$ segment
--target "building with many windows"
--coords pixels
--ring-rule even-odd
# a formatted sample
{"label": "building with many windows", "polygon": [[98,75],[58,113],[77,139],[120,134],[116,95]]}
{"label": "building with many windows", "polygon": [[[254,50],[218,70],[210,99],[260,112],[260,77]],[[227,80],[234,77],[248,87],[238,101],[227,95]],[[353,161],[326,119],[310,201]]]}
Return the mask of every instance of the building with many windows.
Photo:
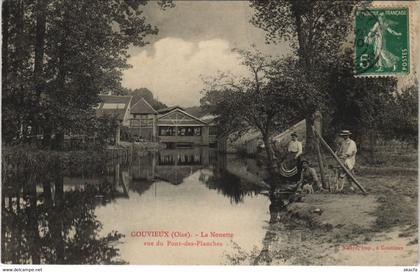
{"label": "building with many windows", "polygon": [[164,114],[159,114],[158,119],[158,135],[160,142],[178,145],[209,145],[209,124],[188,113],[179,107],[175,107],[168,111],[160,111]]}
{"label": "building with many windows", "polygon": [[119,131],[123,126],[124,131],[128,131],[131,139],[142,141],[162,142],[170,146],[187,146],[200,145],[207,146],[216,144],[216,131],[211,120],[202,120],[188,113],[181,107],[177,106],[156,110],[143,98],[133,102],[132,96],[124,96],[100,95],[102,101],[97,109],[97,114],[100,115],[104,114],[117,115],[120,122],[120,126]]}

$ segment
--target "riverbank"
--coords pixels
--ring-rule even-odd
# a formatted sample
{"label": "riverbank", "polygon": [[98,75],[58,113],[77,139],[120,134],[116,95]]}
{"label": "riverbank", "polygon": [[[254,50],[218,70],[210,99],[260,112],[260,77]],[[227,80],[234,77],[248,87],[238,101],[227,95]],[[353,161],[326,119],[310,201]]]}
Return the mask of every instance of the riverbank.
{"label": "riverbank", "polygon": [[107,166],[117,163],[128,163],[134,159],[143,157],[162,148],[158,143],[131,143],[123,142],[117,146],[108,146],[101,148],[94,148],[86,150],[80,150],[60,151],[39,149],[33,146],[26,145],[6,146],[2,146],[2,168],[3,174],[2,183],[8,186],[19,183],[19,179],[16,175],[21,172],[25,172],[26,176],[32,176],[42,183],[42,176],[54,176],[54,174],[60,174],[60,176],[72,176],[83,175],[85,169],[92,169],[91,172],[100,175],[107,171]]}
{"label": "riverbank", "polygon": [[141,157],[146,155],[150,152],[156,152],[164,148],[162,144],[155,142],[137,142],[133,143],[129,142],[121,142],[117,145],[111,145],[106,147],[106,152],[111,153],[112,158],[116,157],[121,158],[129,159],[135,157]]}
{"label": "riverbank", "polygon": [[253,264],[268,265],[350,265],[416,265],[418,258],[418,234],[417,213],[418,193],[417,172],[412,169],[366,168],[361,168],[357,179],[369,190],[369,195],[364,196],[358,192],[330,193],[322,193],[307,195],[303,198],[303,202],[297,202],[290,204],[277,220],[269,224],[261,252],[253,258]]}
{"label": "riverbank", "polygon": [[116,146],[111,146],[107,147],[108,149],[119,148],[125,149],[129,149],[133,148],[134,150],[141,151],[156,151],[162,148],[164,148],[164,145],[157,142],[133,142],[135,143],[129,142],[119,142],[121,143]]}

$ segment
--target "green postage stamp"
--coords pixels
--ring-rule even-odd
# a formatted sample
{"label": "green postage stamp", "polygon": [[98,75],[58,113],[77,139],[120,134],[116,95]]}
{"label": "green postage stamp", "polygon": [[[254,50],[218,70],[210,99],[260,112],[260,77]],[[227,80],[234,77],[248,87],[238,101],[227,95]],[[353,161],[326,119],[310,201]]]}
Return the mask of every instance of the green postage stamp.
{"label": "green postage stamp", "polygon": [[410,65],[409,8],[385,7],[381,8],[375,7],[373,8],[360,9],[356,11],[355,22],[355,74],[358,76],[377,76],[400,75],[405,75],[410,73]]}

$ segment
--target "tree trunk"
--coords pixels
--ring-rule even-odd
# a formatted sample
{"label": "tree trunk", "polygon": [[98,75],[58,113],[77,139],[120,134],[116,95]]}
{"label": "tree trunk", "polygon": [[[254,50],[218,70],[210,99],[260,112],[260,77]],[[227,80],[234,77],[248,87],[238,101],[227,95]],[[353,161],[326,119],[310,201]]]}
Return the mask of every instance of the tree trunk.
{"label": "tree trunk", "polygon": [[[66,44],[67,34],[69,26],[68,17],[68,11],[66,10],[64,14],[64,27],[63,31],[64,31],[61,44],[59,48],[58,65],[58,72],[56,81],[57,91],[64,93],[67,70],[65,65],[66,63],[65,56],[66,58]],[[53,149],[58,150],[62,150],[64,143],[64,133],[60,128],[54,127],[53,129],[57,131],[53,147]],[[60,98],[55,98],[58,99]]]}
{"label": "tree trunk", "polygon": [[18,133],[18,137],[19,141],[24,141],[25,139],[23,132],[23,128],[28,126],[27,120],[24,117],[21,110],[25,105],[24,99],[26,96],[26,91],[24,87],[24,81],[23,74],[25,61],[24,60],[24,39],[25,41],[24,32],[24,0],[17,0],[16,3],[15,20],[16,28],[15,32],[17,37],[14,39],[15,57],[11,62],[16,64],[14,64],[11,70],[11,76],[10,81],[20,85],[14,86],[14,91],[16,91],[15,96],[17,96],[16,102],[17,104],[17,118],[20,122],[18,130],[22,133]]}
{"label": "tree trunk", "polygon": [[[311,133],[314,138],[316,150],[320,172],[322,186],[323,188],[327,188],[328,187],[326,183],[324,167],[323,161],[323,157],[321,151],[320,145],[320,141],[318,137],[315,137],[315,133]],[[316,111],[314,115],[314,129],[317,131],[320,136],[322,136],[322,116],[320,112]]]}
{"label": "tree trunk", "polygon": [[[7,82],[7,78],[9,69],[8,57],[9,41],[9,27],[10,9],[10,5],[9,0],[5,0],[3,3],[2,12],[2,40],[3,38],[2,45],[2,72],[3,80],[2,78],[3,83]],[[3,89],[7,86],[3,85]]]}
{"label": "tree trunk", "polygon": [[28,183],[28,196],[30,205],[29,208],[28,221],[31,245],[30,245],[32,264],[40,264],[40,240],[38,222],[37,202],[36,181],[33,177],[29,177]]}
{"label": "tree trunk", "polygon": [[24,63],[23,60],[24,56],[24,42],[23,44],[24,39],[23,34],[24,36],[24,2],[25,1],[21,0],[16,3],[17,8],[16,13],[16,32],[15,45],[14,43],[17,64],[13,72],[14,72],[14,77],[17,77],[12,80],[18,80],[18,76],[22,71]]}
{"label": "tree trunk", "polygon": [[57,174],[55,178],[55,196],[54,219],[52,223],[53,227],[53,234],[56,253],[56,264],[64,264],[64,248],[63,227],[62,216],[64,200],[63,181],[62,171],[61,167],[57,167]]}
{"label": "tree trunk", "polygon": [[48,209],[49,209],[53,206],[52,203],[51,188],[50,179],[48,178],[44,178],[43,181],[43,194],[44,200],[46,204]]}
{"label": "tree trunk", "polygon": [[55,150],[63,150],[64,148],[64,132],[59,132],[55,134],[55,138],[53,142],[52,149]]}
{"label": "tree trunk", "polygon": [[317,144],[316,140],[314,136],[314,132],[312,128],[314,125],[314,114],[311,114],[306,117],[306,137],[305,150],[305,154],[310,156],[316,154],[316,144]]}
{"label": "tree trunk", "polygon": [[52,130],[48,123],[47,125],[43,127],[43,135],[42,146],[45,148],[50,148],[51,146],[51,136]]}
{"label": "tree trunk", "polygon": [[33,111],[32,116],[35,129],[33,130],[32,134],[37,133],[39,125],[39,116],[40,99],[43,86],[43,75],[42,77],[43,69],[43,65],[45,40],[46,22],[46,12],[47,0],[38,0],[36,8],[36,26],[35,45],[34,52],[35,50],[34,65],[34,73],[35,95],[35,99],[33,107]]}
{"label": "tree trunk", "polygon": [[[296,33],[298,41],[299,48],[298,49],[299,62],[302,67],[304,72],[304,76],[309,82],[313,82],[312,78],[313,78],[312,70],[311,53],[309,50],[308,45],[305,41],[308,37],[305,37],[305,32],[302,26],[302,20],[303,14],[301,5],[303,4],[298,1],[291,1],[291,8],[294,16],[296,28]],[[315,155],[317,150],[317,142],[314,138],[312,127],[314,124],[314,112],[310,112],[306,117],[306,137],[305,153],[311,156]]]}
{"label": "tree trunk", "polygon": [[34,52],[35,50],[34,65],[34,78],[37,98],[39,98],[42,89],[41,89],[43,81],[42,78],[43,68],[44,50],[45,42],[46,20],[46,0],[38,0],[37,3],[36,26],[35,47]]}
{"label": "tree trunk", "polygon": [[[13,209],[12,195],[10,193],[9,198],[9,214],[12,218],[11,220],[12,226],[8,229],[10,229],[11,240],[11,252],[12,250],[11,258],[13,263],[15,264],[19,263],[19,259],[20,255],[18,253],[18,246],[19,240],[21,236],[20,236],[18,231],[20,226],[18,217],[20,213],[16,212],[16,214]],[[18,226],[18,229],[14,228],[14,226]],[[4,254],[3,251],[2,254]]]}
{"label": "tree trunk", "polygon": [[[63,189],[62,182],[60,173],[61,169],[56,165],[56,175],[54,175],[50,178],[45,178],[43,182],[43,192],[47,211],[48,215],[48,220],[50,227],[50,231],[53,242],[54,249],[56,254],[55,263],[59,264],[64,263],[64,244],[62,234],[62,217]],[[54,182],[55,186],[55,192],[54,201],[52,201],[51,186],[51,182]]]}
{"label": "tree trunk", "polygon": [[3,189],[1,192],[1,212],[2,216],[1,225],[1,259],[2,263],[5,263],[5,246],[6,240],[5,242],[6,225],[7,225],[5,221],[6,215],[5,217],[5,212],[7,208],[5,202],[6,194],[4,191],[4,186]]}
{"label": "tree trunk", "polygon": [[274,187],[276,178],[276,173],[275,169],[277,165],[275,165],[274,156],[274,152],[268,135],[264,134],[263,135],[263,140],[267,157],[267,165],[270,177],[270,181],[269,182],[271,187]]}
{"label": "tree trunk", "polygon": [[298,51],[299,61],[308,73],[309,63],[309,58],[308,58],[306,50],[304,33],[302,27],[302,17],[301,6],[302,4],[297,2],[291,1],[291,8],[294,19],[295,19],[296,33],[298,41],[298,47],[299,45]]}

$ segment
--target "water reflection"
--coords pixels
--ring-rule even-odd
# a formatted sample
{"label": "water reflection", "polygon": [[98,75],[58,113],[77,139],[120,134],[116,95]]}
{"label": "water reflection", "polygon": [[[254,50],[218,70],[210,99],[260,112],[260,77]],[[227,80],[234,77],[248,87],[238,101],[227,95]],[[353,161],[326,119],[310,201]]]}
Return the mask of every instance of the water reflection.
{"label": "water reflection", "polygon": [[213,264],[222,263],[226,247],[219,249],[194,249],[194,253],[188,250],[187,259],[179,258],[179,254],[186,254],[186,249],[144,248],[142,243],[128,236],[131,231],[139,229],[170,229],[197,231],[224,231],[235,232],[235,241],[246,247],[252,247],[261,243],[268,214],[269,198],[258,193],[267,189],[263,182],[263,174],[253,160],[240,160],[235,157],[221,155],[208,148],[163,150],[157,153],[151,152],[144,156],[136,156],[127,163],[116,161],[110,163],[94,162],[81,166],[69,165],[65,170],[57,166],[55,173],[46,172],[43,179],[32,180],[29,174],[11,178],[6,180],[20,180],[22,185],[11,185],[3,180],[3,189],[2,222],[2,259],[3,263],[98,264],[128,263],[145,264],[171,264],[175,263],[196,264]]}
{"label": "water reflection", "polygon": [[118,249],[113,245],[124,236],[116,231],[112,231],[102,237],[98,236],[102,228],[102,224],[96,217],[94,211],[96,206],[106,203],[117,195],[111,184],[106,181],[98,185],[86,185],[82,188],[77,188],[67,191],[63,190],[63,178],[56,177],[57,181],[53,185],[44,181],[43,190],[39,190],[33,182],[19,188],[8,187],[16,194],[4,194],[5,199],[2,206],[2,262],[18,264],[31,263],[64,264],[119,264],[124,263],[118,256]]}
{"label": "water reflection", "polygon": [[[236,165],[237,158],[228,158],[226,155],[216,154],[216,151],[208,148],[192,148],[190,149],[170,149],[162,150],[158,153],[151,153],[146,156],[136,158],[130,165],[123,168],[130,173],[128,178],[131,178],[130,185],[130,189],[142,188],[140,192],[145,192],[155,181],[162,181],[170,183],[174,185],[180,185],[185,179],[197,171],[201,170],[198,180],[204,183],[210,189],[216,190],[225,196],[230,198],[231,202],[238,203],[247,195],[252,196],[264,189],[262,178],[254,179],[250,183],[249,178],[250,172],[236,171],[244,166],[242,164]],[[244,165],[253,164],[253,161],[247,160]]]}

